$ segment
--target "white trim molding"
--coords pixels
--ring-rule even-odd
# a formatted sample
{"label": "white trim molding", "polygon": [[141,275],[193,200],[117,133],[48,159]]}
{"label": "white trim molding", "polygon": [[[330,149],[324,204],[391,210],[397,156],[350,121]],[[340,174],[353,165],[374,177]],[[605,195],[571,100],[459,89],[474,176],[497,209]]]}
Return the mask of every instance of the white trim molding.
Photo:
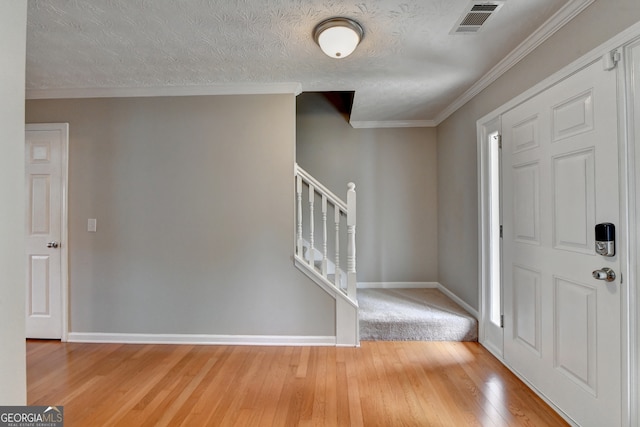
{"label": "white trim molding", "polygon": [[459,305],[463,308],[469,313],[474,316],[477,321],[479,318],[478,310],[475,309],[443,285],[438,283],[437,289],[439,290]]}
{"label": "white trim molding", "polygon": [[350,121],[350,125],[354,128],[358,129],[361,128],[407,128],[430,127],[434,127],[438,125],[438,122],[434,120],[392,120],[384,121],[386,120],[376,121],[363,121],[357,120],[355,121]]}
{"label": "white trim molding", "polygon": [[350,121],[353,128],[385,128],[408,127],[436,127],[509,70],[594,2],[596,0],[571,0],[560,9],[527,38],[449,105],[437,114],[435,118],[426,120],[370,121]]}
{"label": "white trim molding", "polygon": [[639,21],[604,43],[588,52],[578,59],[559,70],[545,79],[476,121],[477,127],[489,121],[533,97],[558,82],[568,77],[589,65],[597,61],[602,60],[604,54],[620,48],[640,36],[640,23]]}
{"label": "white trim molding", "polygon": [[452,103],[438,114],[434,121],[438,125],[448,118],[452,114],[490,85],[550,37],[595,1],[596,0],[572,0],[565,5],[533,33],[498,63],[486,74],[477,81],[459,97]]}
{"label": "white trim molding", "polygon": [[26,99],[53,99],[76,98],[101,98],[124,97],[146,97],[169,96],[193,96],[216,95],[247,95],[270,94],[290,94],[299,95],[302,91],[302,83],[290,82],[281,83],[263,83],[221,84],[202,86],[198,85],[190,86],[137,87],[89,88],[27,89],[26,94]]}
{"label": "white trim molding", "polygon": [[357,289],[400,289],[433,288],[437,288],[440,284],[437,282],[357,282]]}
{"label": "white trim molding", "polygon": [[112,343],[135,344],[178,344],[201,345],[232,345],[237,346],[241,345],[260,346],[336,346],[336,337],[332,336],[280,336],[258,335],[219,335],[197,334],[156,334],[122,333],[73,332],[72,332],[68,336],[68,342],[83,343]]}
{"label": "white trim molding", "polygon": [[478,212],[478,228],[479,232],[478,247],[479,299],[478,303],[479,315],[478,341],[502,360],[503,350],[503,329],[492,326],[489,319],[491,295],[489,290],[492,279],[501,272],[492,272],[494,243],[491,238],[491,196],[500,197],[492,193],[491,184],[491,167],[490,160],[491,150],[489,140],[489,134],[501,131],[501,116],[499,115],[477,126],[477,136]]}
{"label": "white trim molding", "polygon": [[640,84],[640,38],[632,41],[624,47],[622,58],[624,67],[625,87],[627,91],[623,96],[619,96],[620,100],[627,103],[623,107],[626,112],[626,129],[620,129],[626,132],[626,137],[628,142],[626,156],[621,163],[628,171],[625,182],[628,196],[627,236],[621,236],[626,244],[627,253],[626,286],[628,302],[626,316],[628,322],[625,337],[628,342],[628,356],[626,368],[629,373],[628,393],[629,397],[629,424],[633,426],[640,426],[640,316],[638,312],[640,305],[640,292],[638,292],[638,277],[640,277],[640,265],[638,255],[640,236],[640,208],[638,204],[640,200]]}
{"label": "white trim molding", "polygon": [[[496,80],[591,4],[595,0],[571,0],[557,12],[524,41],[448,106],[438,113],[434,119],[420,120],[391,120],[365,121],[357,120],[349,122],[353,128],[371,128],[436,127],[466,103]],[[276,82],[272,83],[236,83],[205,85],[152,87],[72,88],[27,89],[25,99],[99,98],[120,97],[188,96],[215,95],[278,94],[292,93],[296,96],[303,92],[301,82]]]}

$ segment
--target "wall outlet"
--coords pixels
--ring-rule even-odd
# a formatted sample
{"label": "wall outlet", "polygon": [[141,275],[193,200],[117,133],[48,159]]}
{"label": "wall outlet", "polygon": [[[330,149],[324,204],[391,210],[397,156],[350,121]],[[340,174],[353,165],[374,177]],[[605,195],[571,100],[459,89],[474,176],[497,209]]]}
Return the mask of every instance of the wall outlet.
{"label": "wall outlet", "polygon": [[97,230],[97,219],[88,219],[88,224],[87,228],[88,232],[96,232]]}

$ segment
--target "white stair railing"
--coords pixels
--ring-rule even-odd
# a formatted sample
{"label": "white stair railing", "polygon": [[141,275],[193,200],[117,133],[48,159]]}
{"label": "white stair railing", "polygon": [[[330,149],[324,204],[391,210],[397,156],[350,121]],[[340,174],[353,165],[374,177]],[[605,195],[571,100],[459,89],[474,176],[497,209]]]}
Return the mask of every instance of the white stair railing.
{"label": "white stair railing", "polygon": [[[315,275],[322,279],[324,283],[348,298],[353,305],[357,308],[356,289],[356,246],[355,242],[356,224],[356,199],[355,184],[350,182],[347,186],[347,203],[334,194],[297,164],[295,168],[296,184],[296,207],[297,215],[295,256],[299,264],[303,265]],[[331,216],[333,220],[334,233],[329,242],[329,227],[328,220]],[[341,242],[346,242],[346,258],[341,250]],[[317,201],[320,205],[320,217],[316,216]]]}

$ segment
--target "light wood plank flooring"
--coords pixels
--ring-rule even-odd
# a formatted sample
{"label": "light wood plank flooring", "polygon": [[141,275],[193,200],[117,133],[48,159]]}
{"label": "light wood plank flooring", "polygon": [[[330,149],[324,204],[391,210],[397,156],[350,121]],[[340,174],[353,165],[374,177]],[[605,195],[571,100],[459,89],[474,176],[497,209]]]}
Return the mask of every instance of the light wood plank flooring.
{"label": "light wood plank flooring", "polygon": [[477,343],[427,342],[362,342],[362,348],[157,345],[81,344],[28,340],[27,344],[28,400],[29,405],[64,405],[65,426],[307,426],[559,426],[567,424],[539,398]]}

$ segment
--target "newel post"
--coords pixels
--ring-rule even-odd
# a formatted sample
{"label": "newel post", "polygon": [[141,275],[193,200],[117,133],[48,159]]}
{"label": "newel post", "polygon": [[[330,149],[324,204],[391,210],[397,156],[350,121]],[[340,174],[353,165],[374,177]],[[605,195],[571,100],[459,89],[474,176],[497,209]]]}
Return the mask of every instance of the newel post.
{"label": "newel post", "polygon": [[347,200],[347,294],[351,299],[355,300],[356,296],[357,277],[356,276],[356,246],[355,242],[356,224],[356,199],[355,184],[351,182],[348,183]]}

